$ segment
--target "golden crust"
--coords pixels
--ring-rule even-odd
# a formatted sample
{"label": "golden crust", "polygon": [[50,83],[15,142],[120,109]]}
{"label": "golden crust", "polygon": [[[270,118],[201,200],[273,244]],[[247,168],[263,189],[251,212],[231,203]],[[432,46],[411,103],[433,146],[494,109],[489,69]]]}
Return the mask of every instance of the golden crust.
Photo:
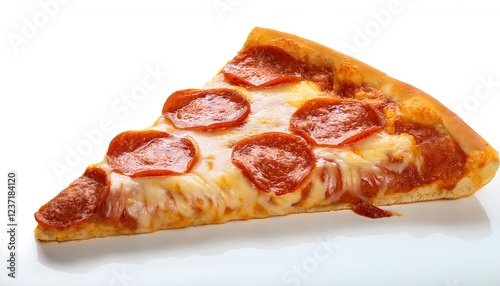
{"label": "golden crust", "polygon": [[114,225],[99,224],[88,222],[78,225],[78,226],[63,230],[58,230],[45,227],[39,224],[35,229],[34,232],[36,239],[43,241],[57,241],[61,242],[63,241],[80,240],[103,237],[132,234],[135,233],[130,229]]}
{"label": "golden crust", "polygon": [[[426,93],[410,85],[397,80],[374,68],[358,60],[312,41],[287,33],[260,27],[256,27],[250,33],[244,46],[245,48],[261,44],[274,45],[282,48],[299,59],[306,60],[314,65],[329,65],[336,67],[341,63],[347,62],[361,74],[363,82],[371,84],[382,91],[388,96],[400,102],[418,109],[429,110],[438,116],[443,126],[457,142],[468,156],[467,168],[468,172],[455,189],[449,192],[432,192],[415,190],[415,194],[401,194],[390,197],[375,200],[375,204],[382,205],[445,198],[456,198],[471,195],[491,180],[495,174],[499,164],[498,153],[495,149],[453,112],[447,108],[434,98]],[[466,184],[469,180],[473,182],[473,187],[463,188]],[[418,116],[420,121],[428,120],[426,116]],[[426,122],[431,124],[434,122]]]}
{"label": "golden crust", "polygon": [[497,153],[487,142],[454,113],[428,94],[410,85],[397,80],[374,68],[356,59],[309,40],[290,34],[266,28],[256,27],[250,33],[244,46],[245,48],[261,44],[275,45],[286,50],[300,59],[315,63],[318,65],[333,65],[335,68],[339,63],[347,61],[351,63],[362,74],[364,82],[371,84],[383,91],[385,94],[401,102],[406,103],[416,98],[423,104],[435,111],[440,115],[446,128],[468,155],[472,151],[485,151],[498,158]]}
{"label": "golden crust", "polygon": [[[294,35],[264,28],[256,27],[249,35],[243,48],[264,44],[277,46],[284,49],[298,59],[313,65],[322,66],[329,66],[335,69],[343,63],[347,63],[357,71],[362,77],[363,82],[371,84],[392,98],[406,105],[416,113],[414,117],[422,123],[432,124],[438,122],[447,130],[458,143],[467,155],[466,174],[456,185],[453,190],[441,190],[438,184],[430,184],[405,193],[393,193],[374,199],[372,203],[378,206],[442,199],[453,199],[471,195],[487,183],[494,177],[499,165],[498,153],[479,135],[455,114],[429,95],[419,89],[390,77],[384,73],[358,60],[311,41]],[[85,239],[115,235],[132,234],[138,233],[125,227],[89,222],[80,225],[72,229],[57,231],[38,225],[35,231],[35,238],[44,241],[61,241]],[[254,218],[264,218],[276,214],[260,213],[255,211],[251,217],[241,217],[237,214],[229,212],[216,219],[207,220],[202,218],[197,218],[184,224],[172,225],[161,229],[179,228],[191,225],[200,225],[222,223],[232,220],[238,220]],[[291,213],[308,213],[350,209],[351,205],[347,203],[337,203],[306,208],[295,207]],[[418,110],[424,110],[438,116],[418,116]]]}

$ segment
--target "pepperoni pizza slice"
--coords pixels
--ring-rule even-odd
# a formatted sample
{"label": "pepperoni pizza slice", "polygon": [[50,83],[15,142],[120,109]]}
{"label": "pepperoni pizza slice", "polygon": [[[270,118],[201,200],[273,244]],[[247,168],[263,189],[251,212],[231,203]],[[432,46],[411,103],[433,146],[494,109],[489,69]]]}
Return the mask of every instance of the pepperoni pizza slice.
{"label": "pepperoni pizza slice", "polygon": [[43,241],[65,241],[117,235],[147,233],[159,230],[283,215],[349,209],[361,215],[373,218],[392,216],[391,212],[383,210],[378,206],[430,200],[458,198],[471,195],[491,180],[495,174],[499,163],[497,151],[453,113],[429,95],[409,85],[396,80],[358,60],[297,36],[263,28],[254,28],[243,47],[204,88],[179,90],[167,97],[155,123],[148,128],[123,132],[113,139],[102,162],[89,166],[83,174],[35,213],[38,224],[35,230],[36,238]]}

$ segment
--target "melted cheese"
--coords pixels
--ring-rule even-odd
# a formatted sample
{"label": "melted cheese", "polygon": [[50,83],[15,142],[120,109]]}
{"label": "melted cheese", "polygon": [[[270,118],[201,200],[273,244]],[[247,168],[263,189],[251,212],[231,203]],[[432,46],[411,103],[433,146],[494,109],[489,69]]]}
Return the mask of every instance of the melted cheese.
{"label": "melted cheese", "polygon": [[390,135],[384,132],[380,132],[362,140],[355,144],[339,148],[331,148],[321,147],[315,149],[316,158],[319,158],[334,162],[339,166],[343,184],[342,193],[349,191],[363,200],[368,200],[361,192],[361,180],[364,179],[380,188],[379,195],[383,195],[392,181],[391,174],[399,174],[408,167],[415,164],[418,170],[421,166],[422,159],[417,149],[413,137],[407,134],[394,135]]}
{"label": "melted cheese", "polygon": [[[306,81],[287,84],[273,88],[249,90],[233,86],[223,80],[223,76],[219,75],[211,82],[205,88],[220,87],[237,88],[245,94],[251,103],[251,113],[242,126],[213,132],[200,132],[185,130],[177,130],[161,117],[151,128],[169,132],[181,137],[188,136],[198,143],[199,151],[199,159],[189,174],[160,177],[132,178],[114,173],[111,174],[112,187],[104,208],[105,216],[117,220],[125,213],[137,221],[137,232],[145,232],[159,229],[181,227],[187,226],[193,223],[218,223],[230,220],[291,213],[297,204],[304,208],[336,202],[345,192],[349,192],[363,200],[367,200],[361,192],[361,180],[366,179],[380,187],[379,195],[383,195],[392,178],[387,173],[401,173],[406,167],[421,161],[413,137],[406,135],[390,135],[384,132],[379,132],[352,145],[339,148],[318,147],[313,149],[317,159],[316,168],[304,186],[293,192],[281,196],[256,190],[240,170],[231,163],[232,146],[241,139],[261,133],[273,131],[289,133],[289,120],[291,116],[300,105],[309,99],[324,96],[316,86]],[[341,176],[342,186],[338,185],[339,179],[335,176]],[[307,188],[307,192],[301,192]]]}

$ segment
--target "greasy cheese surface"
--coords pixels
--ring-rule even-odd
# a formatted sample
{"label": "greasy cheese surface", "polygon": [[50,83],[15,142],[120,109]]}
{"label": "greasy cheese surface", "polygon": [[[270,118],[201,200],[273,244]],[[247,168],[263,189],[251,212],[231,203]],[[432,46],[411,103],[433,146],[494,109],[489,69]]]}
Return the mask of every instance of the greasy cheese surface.
{"label": "greasy cheese surface", "polygon": [[119,220],[125,213],[137,222],[137,232],[146,232],[159,229],[189,226],[194,221],[201,222],[220,223],[236,218],[246,218],[288,214],[299,204],[303,208],[319,206],[336,202],[347,192],[363,201],[367,201],[361,190],[361,179],[365,178],[379,189],[378,196],[384,195],[392,179],[389,174],[398,174],[411,164],[418,169],[421,161],[413,138],[407,134],[390,135],[383,131],[371,135],[354,144],[338,148],[314,147],[313,151],[316,157],[316,167],[307,183],[308,192],[301,192],[305,185],[293,192],[279,196],[274,194],[256,190],[240,170],[231,163],[231,154],[233,145],[240,140],[256,134],[273,131],[290,133],[289,120],[291,116],[301,104],[310,99],[325,96],[316,85],[307,81],[286,84],[271,88],[247,89],[228,84],[221,73],[204,88],[226,87],[239,89],[251,103],[251,113],[241,126],[211,132],[203,131],[177,130],[161,116],[150,129],[168,132],[181,137],[191,137],[198,145],[199,159],[188,174],[158,177],[132,178],[113,172],[111,174],[112,185],[102,213],[107,218]]}

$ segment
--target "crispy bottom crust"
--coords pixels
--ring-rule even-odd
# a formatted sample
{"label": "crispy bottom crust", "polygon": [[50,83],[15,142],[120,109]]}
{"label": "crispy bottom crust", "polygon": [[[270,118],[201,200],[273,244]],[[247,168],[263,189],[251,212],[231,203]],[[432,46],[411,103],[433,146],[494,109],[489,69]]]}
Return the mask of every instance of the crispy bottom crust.
{"label": "crispy bottom crust", "polygon": [[[297,58],[313,65],[323,66],[327,65],[335,67],[342,62],[346,62],[355,67],[362,76],[364,81],[382,90],[385,94],[417,111],[421,109],[430,110],[439,116],[439,120],[468,156],[465,175],[457,184],[453,190],[442,190],[437,183],[419,187],[406,193],[394,193],[372,200],[372,204],[379,206],[443,199],[453,199],[470,196],[490,181],[494,177],[499,165],[498,153],[479,135],[455,114],[429,95],[422,91],[412,86],[392,78],[372,67],[355,59],[311,41],[289,34],[269,29],[256,27],[249,35],[244,48],[262,44],[274,45],[284,49]],[[42,241],[58,241],[77,240],[111,236],[136,234],[137,232],[123,226],[91,222],[87,222],[71,229],[63,230],[54,230],[38,225],[35,230],[35,237]],[[189,226],[224,223],[233,220],[240,220],[269,217],[274,214],[261,215],[256,213],[253,217],[242,218],[233,213],[228,213],[214,221],[195,220],[182,225],[171,226],[167,228],[180,228]],[[289,213],[306,213],[321,212],[350,209],[351,205],[347,203],[337,203],[328,205],[305,208],[296,207]],[[423,123],[433,123],[426,121],[428,116],[414,116]]]}
{"label": "crispy bottom crust", "polygon": [[[469,196],[478,190],[472,179],[466,177],[461,180],[453,190],[442,191],[436,190],[436,186],[432,185],[418,188],[410,192],[404,193],[395,193],[385,197],[375,199],[372,203],[378,206],[384,206],[396,204],[401,204],[442,199],[454,199]],[[120,235],[129,235],[141,233],[119,225],[92,223],[85,223],[74,228],[66,230],[57,230],[51,229],[38,225],[35,230],[35,237],[41,241],[59,241],[80,240]],[[308,208],[295,208],[290,214],[325,212],[351,209],[350,203],[336,203],[329,205],[319,206]],[[181,228],[191,226],[225,223],[229,221],[238,220],[265,218],[270,216],[256,216],[243,219],[234,215],[226,215],[215,221],[194,220],[190,225],[180,225],[164,229],[170,229]],[[482,171],[485,184],[492,179],[498,167],[498,163],[490,163],[484,167]]]}

